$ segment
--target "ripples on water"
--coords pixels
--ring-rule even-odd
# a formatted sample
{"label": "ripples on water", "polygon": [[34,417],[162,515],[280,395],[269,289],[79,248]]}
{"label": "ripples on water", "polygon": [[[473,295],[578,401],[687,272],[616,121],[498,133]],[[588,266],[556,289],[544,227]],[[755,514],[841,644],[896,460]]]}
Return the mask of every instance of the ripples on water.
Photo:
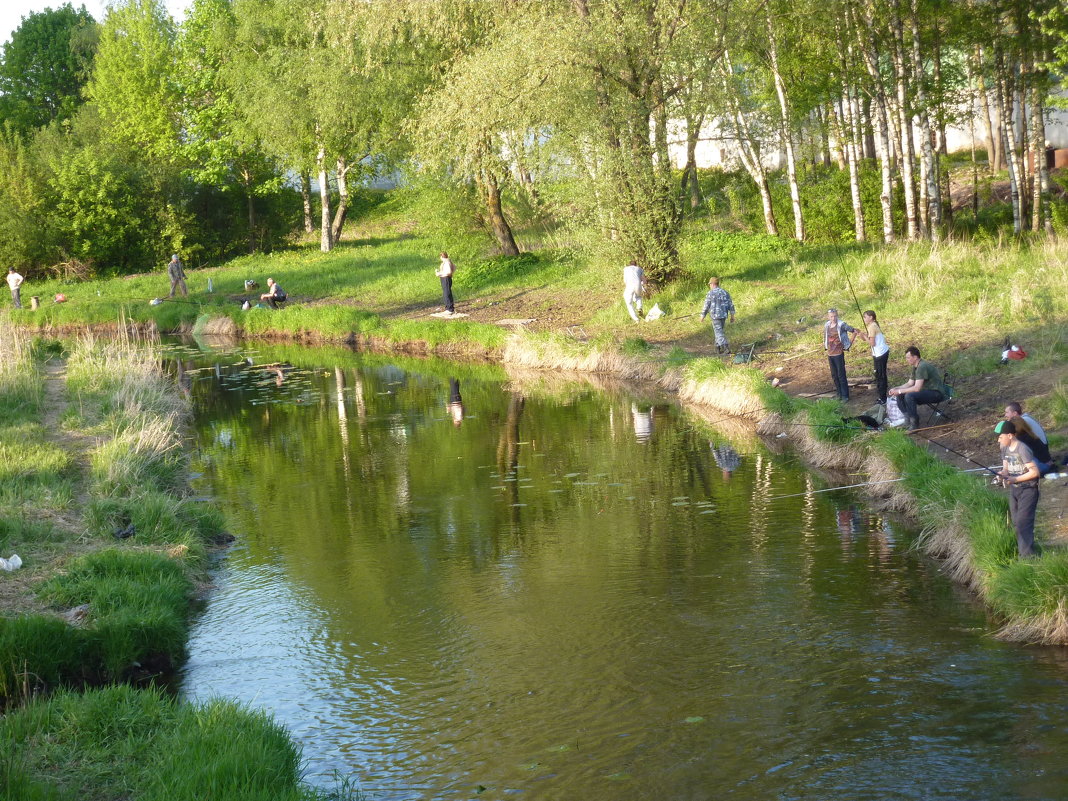
{"label": "ripples on water", "polygon": [[[302,368],[267,355],[226,354],[224,370],[186,364],[198,410],[200,490],[216,495],[241,541],[219,564],[215,592],[194,630],[183,690],[192,697],[230,696],[273,711],[303,746],[310,780],[329,785],[332,770],[357,777],[371,798],[691,799],[844,798],[1066,798],[1063,652],[999,644],[979,608],[903,545],[908,535],[836,493],[769,501],[815,485],[790,457],[771,454],[756,439],[728,440],[661,399],[579,388],[549,393],[459,372],[464,414],[458,426],[449,402],[451,369],[432,363],[421,371],[350,357],[341,367]],[[283,381],[259,364],[280,361]]]}

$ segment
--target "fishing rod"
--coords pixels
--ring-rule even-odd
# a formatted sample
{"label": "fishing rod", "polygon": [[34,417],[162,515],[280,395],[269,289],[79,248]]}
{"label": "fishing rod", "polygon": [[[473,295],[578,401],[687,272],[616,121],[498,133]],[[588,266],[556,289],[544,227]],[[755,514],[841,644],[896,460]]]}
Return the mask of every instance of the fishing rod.
{"label": "fishing rod", "polygon": [[[890,479],[875,481],[863,482],[847,485],[838,486],[817,490],[809,490],[804,492],[773,497],[766,500],[771,501],[797,497],[839,490],[878,485],[880,484],[900,482],[911,476],[906,475],[894,479]],[[959,471],[964,473],[977,472],[981,469],[986,470],[992,469],[985,466],[979,466],[981,467]]]}
{"label": "fishing rod", "polygon": [[920,429],[914,429],[911,433],[916,433],[931,444],[941,448],[947,452],[952,453],[981,468],[989,472],[1000,480],[1001,476],[993,469],[980,463],[968,456],[942,443],[937,441],[932,438],[920,433]]}
{"label": "fishing rod", "polygon": [[863,311],[860,305],[853,287],[848,270],[846,270],[838,244],[834,243],[837,261],[840,268],[843,273],[860,316],[863,320]]}

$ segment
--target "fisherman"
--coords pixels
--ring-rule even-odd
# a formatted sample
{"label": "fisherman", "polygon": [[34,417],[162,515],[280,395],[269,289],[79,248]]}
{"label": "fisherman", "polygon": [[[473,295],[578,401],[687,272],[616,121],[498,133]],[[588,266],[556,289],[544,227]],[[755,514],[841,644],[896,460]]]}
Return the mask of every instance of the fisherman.
{"label": "fisherman", "polygon": [[623,269],[624,288],[623,297],[628,313],[634,322],[639,322],[642,309],[642,299],[645,288],[645,277],[644,270],[638,266],[636,260],[632,259]]}
{"label": "fisherman", "polygon": [[911,368],[911,376],[909,381],[888,391],[888,395],[896,397],[898,406],[908,421],[908,430],[914,430],[919,427],[918,405],[938,403],[944,400],[948,393],[936,367],[930,363],[922,360],[919,349],[915,346],[911,346],[906,349],[905,359]]}
{"label": "fisherman", "polygon": [[454,312],[454,300],[452,290],[453,276],[455,272],[455,266],[446,252],[442,251],[439,255],[440,263],[435,273],[440,280],[442,291],[445,312],[451,316]]}
{"label": "fisherman", "polygon": [[827,320],[824,326],[824,347],[827,353],[830,370],[838,398],[843,401],[849,401],[849,388],[845,365],[845,351],[849,350],[852,343],[849,335],[858,331],[843,320],[839,320],[837,308],[831,307],[827,312]]}
{"label": "fisherman", "polygon": [[278,309],[278,303],[287,301],[287,295],[280,285],[275,282],[273,278],[267,278],[268,291],[260,296],[260,301],[267,301],[273,309]]}
{"label": "fisherman", "polygon": [[1017,440],[1026,445],[1034,455],[1041,474],[1045,475],[1052,471],[1053,460],[1047,443],[1042,441],[1024,416],[1017,414],[1010,416],[1009,407],[1006,407],[1005,419],[1014,425]]}
{"label": "fisherman", "polygon": [[167,266],[167,272],[170,279],[170,291],[168,298],[174,297],[176,288],[180,288],[183,296],[188,296],[188,291],[186,285],[184,268],[177,254],[173,254],[170,261]]}
{"label": "fisherman", "polygon": [[12,297],[14,308],[21,309],[21,286],[23,282],[23,276],[16,272],[13,267],[9,267],[7,278]]}
{"label": "fisherman", "polygon": [[1033,417],[1022,412],[1022,404],[1018,402],[1011,402],[1005,407],[1004,414],[1005,419],[1014,422],[1018,418],[1022,418],[1027,424],[1033,434],[1044,444],[1048,446],[1048,438],[1043,428]]}
{"label": "fisherman", "polygon": [[1010,517],[1016,533],[1018,553],[1021,558],[1028,558],[1037,555],[1034,539],[1035,515],[1039,498],[1039,483],[1040,473],[1031,450],[1017,438],[1015,424],[1010,421],[1001,421],[995,427],[1002,458],[1002,469],[998,474],[1003,484],[1010,489],[1009,505]]}
{"label": "fisherman", "polygon": [[724,327],[728,313],[732,324],[735,320],[735,308],[729,292],[719,286],[720,278],[712,277],[709,281],[709,289],[705,299],[701,315],[702,322],[706,316],[711,316],[717,353],[729,353],[729,343],[725,335]]}

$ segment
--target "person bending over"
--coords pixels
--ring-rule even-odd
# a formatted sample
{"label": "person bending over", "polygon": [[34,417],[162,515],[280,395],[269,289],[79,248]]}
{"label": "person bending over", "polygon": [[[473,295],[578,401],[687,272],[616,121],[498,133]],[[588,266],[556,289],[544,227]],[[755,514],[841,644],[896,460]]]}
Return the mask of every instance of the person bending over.
{"label": "person bending over", "polygon": [[278,304],[287,300],[287,295],[280,285],[275,282],[273,278],[267,278],[268,291],[260,296],[260,300],[268,302],[272,308],[277,309]]}

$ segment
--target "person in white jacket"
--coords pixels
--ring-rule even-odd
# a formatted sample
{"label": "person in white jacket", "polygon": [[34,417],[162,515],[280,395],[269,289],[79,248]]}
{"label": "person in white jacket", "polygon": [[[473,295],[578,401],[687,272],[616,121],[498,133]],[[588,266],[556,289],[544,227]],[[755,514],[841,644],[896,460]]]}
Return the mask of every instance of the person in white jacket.
{"label": "person in white jacket", "polygon": [[16,272],[14,268],[9,268],[8,272],[7,279],[12,296],[14,308],[22,308],[20,294],[21,290],[21,286],[24,280],[23,276]]}
{"label": "person in white jacket", "polygon": [[644,272],[633,259],[623,270],[624,286],[623,298],[628,312],[634,322],[639,322],[639,314],[642,310],[642,297],[645,281]]}

